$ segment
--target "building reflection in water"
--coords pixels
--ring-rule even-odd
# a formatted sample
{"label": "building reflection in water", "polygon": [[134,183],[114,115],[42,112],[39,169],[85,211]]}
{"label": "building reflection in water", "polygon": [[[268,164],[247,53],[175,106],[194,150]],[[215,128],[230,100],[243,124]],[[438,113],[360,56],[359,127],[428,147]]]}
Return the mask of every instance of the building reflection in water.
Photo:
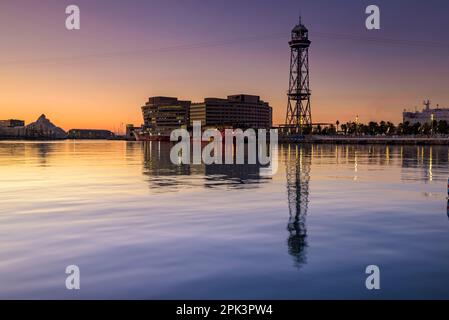
{"label": "building reflection in water", "polygon": [[40,166],[44,167],[48,165],[48,159],[51,154],[55,152],[55,144],[51,143],[38,143],[37,145],[36,143],[37,153],[38,157]]}
{"label": "building reflection in water", "polygon": [[36,165],[41,167],[45,167],[49,165],[48,161],[52,156],[57,155],[58,148],[65,145],[63,143],[43,142],[14,141],[13,141],[8,141],[0,144],[0,164],[16,165],[19,162],[24,162],[30,159],[36,160]]}
{"label": "building reflection in water", "polygon": [[312,145],[285,145],[286,151],[285,162],[287,185],[288,206],[290,215],[287,228],[289,235],[287,242],[289,254],[293,256],[295,266],[299,268],[306,263],[307,234],[306,219],[309,201],[309,190],[310,172],[312,157]]}
{"label": "building reflection in water", "polygon": [[271,178],[261,177],[259,173],[261,166],[257,164],[222,164],[200,165],[172,164],[170,157],[171,143],[163,142],[147,142],[142,144],[144,159],[144,174],[148,177],[148,181],[153,191],[157,192],[176,191],[182,189],[196,187],[212,189],[215,188],[226,188],[235,189],[246,188],[257,188],[260,184],[271,180]]}

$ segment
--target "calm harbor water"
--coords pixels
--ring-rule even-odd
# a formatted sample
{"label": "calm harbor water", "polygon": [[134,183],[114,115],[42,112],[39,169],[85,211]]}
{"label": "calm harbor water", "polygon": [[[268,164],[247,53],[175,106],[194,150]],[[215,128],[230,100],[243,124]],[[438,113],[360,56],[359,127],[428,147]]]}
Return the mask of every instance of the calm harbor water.
{"label": "calm harbor water", "polygon": [[[257,166],[174,166],[169,161],[169,144],[112,141],[18,142],[0,142],[0,298],[45,298],[73,299],[88,298],[186,299],[205,298],[257,299],[372,298],[449,298],[449,227],[447,195],[447,179],[449,175],[449,147],[384,146],[282,145],[279,150],[279,171],[271,178],[261,178]],[[373,263],[381,269],[381,291],[368,291],[365,287],[365,268]],[[81,291],[70,291],[65,288],[65,267],[74,264],[81,269]]]}

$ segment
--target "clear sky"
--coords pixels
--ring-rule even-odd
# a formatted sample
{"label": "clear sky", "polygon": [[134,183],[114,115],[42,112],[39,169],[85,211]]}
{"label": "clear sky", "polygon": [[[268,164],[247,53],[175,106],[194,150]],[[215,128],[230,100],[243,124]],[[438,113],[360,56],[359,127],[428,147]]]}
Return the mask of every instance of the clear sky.
{"label": "clear sky", "polygon": [[[411,0],[344,0],[300,0],[181,0],[1,0],[0,5],[0,118],[19,118],[31,123],[43,112],[56,124],[64,128],[94,128],[117,129],[123,123],[142,124],[140,109],[149,96],[164,95],[199,101],[206,97],[224,97],[230,94],[246,93],[259,95],[273,106],[275,124],[284,122],[287,97],[290,50],[288,44],[290,31],[297,21],[300,10],[313,42],[310,51],[312,101],[312,114],[314,122],[352,121],[358,113],[361,121],[388,119],[399,123],[403,108],[415,109],[427,97],[434,103],[449,108],[449,2],[444,0],[415,1]],[[65,27],[65,7],[75,3],[81,8],[81,31],[68,31]],[[365,27],[365,7],[375,3],[381,8],[381,31],[368,31]]]}

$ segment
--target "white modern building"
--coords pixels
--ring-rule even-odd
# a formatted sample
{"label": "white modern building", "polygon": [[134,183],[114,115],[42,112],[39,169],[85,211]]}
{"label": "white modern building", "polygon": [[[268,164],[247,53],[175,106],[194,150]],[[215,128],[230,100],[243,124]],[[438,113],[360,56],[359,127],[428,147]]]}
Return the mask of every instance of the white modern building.
{"label": "white modern building", "polygon": [[430,123],[434,120],[439,121],[447,121],[449,124],[449,108],[440,108],[437,104],[437,108],[431,108],[430,101],[428,100],[424,102],[425,108],[421,111],[417,111],[413,112],[405,111],[403,113],[403,123],[408,122],[412,125],[418,123],[422,124],[426,123]]}

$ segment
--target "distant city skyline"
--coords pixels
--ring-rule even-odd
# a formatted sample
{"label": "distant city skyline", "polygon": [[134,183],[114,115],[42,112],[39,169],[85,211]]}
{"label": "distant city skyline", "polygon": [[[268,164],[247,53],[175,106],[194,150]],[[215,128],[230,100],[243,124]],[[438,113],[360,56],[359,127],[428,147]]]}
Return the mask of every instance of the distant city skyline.
{"label": "distant city skyline", "polygon": [[[257,95],[273,107],[273,123],[284,123],[286,113],[290,48],[287,41],[300,13],[310,32],[310,57],[313,122],[333,122],[338,120],[342,123],[352,120],[358,115],[361,122],[387,120],[397,123],[401,121],[403,108],[421,107],[423,100],[429,98],[434,106],[449,107],[449,43],[447,39],[449,3],[441,1],[375,1],[381,10],[381,31],[368,31],[365,27],[365,9],[371,2],[360,0],[350,0],[340,3],[330,0],[304,1],[213,1],[190,0],[184,1],[150,1],[86,0],[68,1],[46,0],[37,2],[19,0],[1,2],[0,10],[0,119],[24,119],[28,124],[44,113],[55,123],[65,129],[80,128],[123,130],[126,123],[143,124],[141,109],[150,96],[171,96],[198,102],[207,97],[223,97],[241,93]],[[81,31],[65,30],[65,6],[76,3],[81,9]]]}

